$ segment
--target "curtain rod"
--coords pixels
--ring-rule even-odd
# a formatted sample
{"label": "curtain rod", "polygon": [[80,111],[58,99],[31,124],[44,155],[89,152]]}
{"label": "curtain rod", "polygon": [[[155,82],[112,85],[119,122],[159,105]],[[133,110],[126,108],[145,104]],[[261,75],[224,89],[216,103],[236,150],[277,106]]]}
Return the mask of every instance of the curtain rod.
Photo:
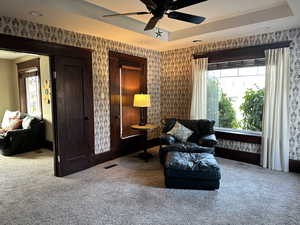
{"label": "curtain rod", "polygon": [[217,63],[213,62],[209,63],[210,64],[214,64],[225,63],[223,64],[230,62],[237,62],[249,60],[257,60],[255,59],[260,60],[265,60],[265,57],[259,57],[261,58],[249,59],[244,59],[246,60],[240,59],[239,61],[239,59],[227,61]]}
{"label": "curtain rod", "polygon": [[[244,59],[264,57],[264,51],[268,49],[273,49],[289,47],[292,41],[288,40],[290,41],[285,41],[268,44],[258,45],[239,48],[225,49],[217,51],[214,51],[203,54],[193,54],[193,58],[195,59],[200,58],[207,58],[210,60],[208,61],[216,62],[221,61],[226,58],[230,58],[234,59],[239,58]],[[247,52],[247,54],[244,53]]]}

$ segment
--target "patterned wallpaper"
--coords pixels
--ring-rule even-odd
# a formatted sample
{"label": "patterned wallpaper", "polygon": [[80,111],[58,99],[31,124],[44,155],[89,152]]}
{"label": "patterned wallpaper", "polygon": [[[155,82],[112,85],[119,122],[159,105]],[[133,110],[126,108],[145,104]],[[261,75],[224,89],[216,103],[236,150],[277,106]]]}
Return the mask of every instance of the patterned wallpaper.
{"label": "patterned wallpaper", "polygon": [[[192,54],[197,53],[205,53],[210,51],[214,51],[222,49],[236,48],[248,46],[264,44],[281,41],[292,40],[291,49],[290,85],[289,101],[290,109],[289,113],[290,137],[289,143],[290,147],[290,159],[300,160],[300,106],[299,102],[300,98],[300,29],[293,29],[289,30],[281,31],[240,38],[200,45],[188,48],[167,51],[162,53],[162,57],[161,64],[162,68],[161,79],[161,118],[173,117],[180,118],[189,118],[189,113],[191,97],[191,66]],[[219,145],[232,149],[253,152],[260,152],[260,147],[245,143],[235,142],[224,140],[220,140]]]}
{"label": "patterned wallpaper", "polygon": [[227,149],[231,149],[235,150],[248,152],[255,153],[260,153],[261,151],[261,145],[259,144],[247,143],[236,141],[222,139],[218,139],[218,142],[217,147],[221,147]]}
{"label": "patterned wallpaper", "polygon": [[[189,113],[191,96],[191,61],[193,53],[203,53],[216,50],[230,48],[235,48],[287,40],[292,40],[291,49],[291,69],[289,102],[290,106],[290,158],[300,160],[300,107],[299,103],[300,89],[300,29],[294,29],[265,34],[255,35],[247,37],[199,45],[194,47],[161,52],[145,49],[122,43],[108,40],[99,37],[82,34],[46,25],[38,24],[19,19],[2,16],[0,16],[0,33],[45,41],[79,47],[88,48],[93,50],[94,113],[95,121],[95,152],[100,153],[105,152],[110,150],[110,130],[109,107],[109,92],[108,51],[111,50],[147,58],[148,60],[148,91],[152,97],[152,107],[148,109],[148,122],[159,124],[160,118],[173,117],[184,119],[189,117]],[[227,140],[220,140],[220,145],[228,147],[232,149],[254,152],[260,152],[260,147],[245,143],[232,142]],[[148,135],[148,137],[156,136],[158,132],[153,132]]]}
{"label": "patterned wallpaper", "polygon": [[[160,123],[160,56],[160,52],[141,48],[113,41],[103,39],[103,38],[77,33],[55,27],[34,23],[19,19],[2,16],[0,16],[0,33],[34,39],[78,47],[87,48],[94,50],[93,55],[93,78],[94,100],[95,134],[95,152],[96,154],[108,151],[110,150],[110,137],[109,90],[108,50],[110,50],[128,54],[147,58],[148,62],[148,75],[147,79],[148,83],[148,91],[151,95],[152,99],[152,107],[148,109],[148,122],[155,123]],[[156,133],[151,133],[147,136],[152,136]]]}

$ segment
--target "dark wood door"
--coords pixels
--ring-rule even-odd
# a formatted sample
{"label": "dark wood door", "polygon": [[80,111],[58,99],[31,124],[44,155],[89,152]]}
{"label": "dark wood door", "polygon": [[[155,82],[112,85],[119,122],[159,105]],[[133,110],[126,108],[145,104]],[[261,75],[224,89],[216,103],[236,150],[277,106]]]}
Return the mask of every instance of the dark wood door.
{"label": "dark wood door", "polygon": [[91,71],[89,67],[89,59],[62,57],[55,56],[55,69],[56,73],[55,77],[56,107],[55,113],[56,121],[56,145],[57,175],[62,176],[85,169],[92,166],[91,158],[94,150],[92,137],[93,127],[91,123],[93,123],[92,104],[93,104],[91,100],[93,98],[91,80]]}
{"label": "dark wood door", "polygon": [[146,143],[146,136],[144,132],[134,130],[130,128],[130,125],[138,124],[140,119],[140,109],[133,107],[133,98],[134,94],[143,93],[147,93],[147,59],[113,52],[110,52],[109,57],[110,85],[110,91],[111,113],[110,111],[111,117],[110,121],[111,123],[111,149],[112,157],[116,157],[122,155],[130,153],[142,148]]}

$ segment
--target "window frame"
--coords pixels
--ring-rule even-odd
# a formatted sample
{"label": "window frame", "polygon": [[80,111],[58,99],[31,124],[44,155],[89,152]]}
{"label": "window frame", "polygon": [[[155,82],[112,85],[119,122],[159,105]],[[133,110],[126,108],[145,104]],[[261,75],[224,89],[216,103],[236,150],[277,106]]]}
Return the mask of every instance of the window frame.
{"label": "window frame", "polygon": [[244,142],[256,144],[260,144],[262,139],[262,132],[251,131],[235,129],[227,128],[221,128],[217,127],[216,129],[215,127],[215,133],[217,137],[217,138],[229,140]]}
{"label": "window frame", "polygon": [[[265,58],[265,51],[269,49],[275,49],[280,48],[289,47],[292,41],[288,40],[287,41],[277,42],[276,43],[251,46],[240,48],[235,48],[216,51],[208,52],[204,54],[193,54],[193,59],[202,58],[208,58],[208,63],[219,63],[229,61],[234,61],[250,59]],[[262,134],[260,133],[254,134],[253,131],[247,131],[235,129],[230,130],[226,128],[216,128],[216,134],[218,138],[223,139],[238,141],[252,143],[257,143],[257,144],[261,143]]]}
{"label": "window frame", "polygon": [[17,63],[18,78],[19,90],[19,103],[20,111],[26,113],[28,113],[27,107],[27,103],[26,82],[26,78],[29,77],[38,76],[39,82],[40,102],[40,106],[41,118],[39,119],[43,119],[42,97],[41,77],[40,72],[40,61],[39,57],[34,59],[30,60],[19,63]]}
{"label": "window frame", "polygon": [[[214,128],[219,129],[219,131],[224,133],[226,132],[231,134],[235,134],[244,135],[242,134],[249,135],[255,135],[253,136],[260,135],[261,137],[262,133],[261,131],[257,131],[247,130],[231,128],[221,127],[216,127]],[[230,69],[237,69],[241,68],[252,67],[265,66],[265,62],[262,66],[262,64],[250,66],[247,66],[233,67]],[[235,77],[244,77],[240,75],[239,74],[239,69],[237,72],[237,76],[232,76]],[[208,69],[208,71],[215,70],[213,69]],[[220,68],[216,70],[222,70],[222,68]],[[257,76],[255,75],[249,75],[252,76]],[[223,69],[227,69],[229,68],[225,68]],[[260,60],[261,58],[257,59]],[[242,61],[244,60],[239,60]],[[229,62],[231,61],[226,61]]]}

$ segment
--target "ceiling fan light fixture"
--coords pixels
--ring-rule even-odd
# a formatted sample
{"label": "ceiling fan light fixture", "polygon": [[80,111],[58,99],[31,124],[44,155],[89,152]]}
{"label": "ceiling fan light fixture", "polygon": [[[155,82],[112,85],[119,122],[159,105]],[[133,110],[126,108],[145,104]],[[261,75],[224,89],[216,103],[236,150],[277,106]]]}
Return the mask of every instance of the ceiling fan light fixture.
{"label": "ceiling fan light fixture", "polygon": [[[194,5],[203,2],[208,1],[206,0],[176,0],[178,1],[168,0],[163,1],[155,0],[140,0],[141,2],[145,4],[145,5],[148,10],[148,12],[134,12],[122,13],[118,13],[107,15],[103,15],[102,17],[126,16],[135,15],[141,15],[152,14],[151,18],[146,25],[147,26],[143,29],[146,31],[151,30],[156,27],[157,24],[159,20],[163,18],[164,14],[168,16],[168,18],[191,23],[195,24],[199,24],[203,22],[205,19],[205,17],[193,15],[185,13],[174,11],[175,10]],[[171,12],[167,11],[171,10]]]}

